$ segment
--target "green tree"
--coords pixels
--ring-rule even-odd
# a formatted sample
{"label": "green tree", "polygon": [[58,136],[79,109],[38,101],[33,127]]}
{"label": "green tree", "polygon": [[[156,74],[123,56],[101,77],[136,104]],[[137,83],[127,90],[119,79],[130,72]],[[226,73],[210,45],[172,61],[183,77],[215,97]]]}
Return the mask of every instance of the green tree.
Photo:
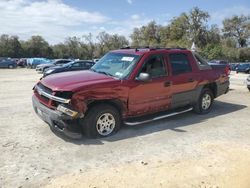
{"label": "green tree", "polygon": [[223,58],[222,47],[220,45],[212,44],[208,44],[207,46],[203,48],[201,53],[203,57],[209,60],[217,59],[221,59]]}
{"label": "green tree", "polygon": [[94,41],[93,36],[90,32],[88,35],[84,35],[83,38],[83,40],[85,41],[81,42],[81,47],[85,53],[84,53],[86,57],[86,59],[94,59],[95,57],[95,53],[96,45]]}
{"label": "green tree", "polygon": [[243,62],[248,61],[249,63],[250,59],[250,48],[241,48],[239,49],[238,50],[238,57],[239,61]]}
{"label": "green tree", "polygon": [[201,10],[197,7],[194,7],[189,13],[188,18],[188,35],[191,41],[195,42],[195,43],[198,47],[202,47],[206,46],[207,42],[207,23],[210,16],[207,12]]}
{"label": "green tree", "polygon": [[173,18],[168,26],[164,27],[161,33],[162,42],[163,46],[174,47],[189,47],[191,44],[191,40],[187,40],[191,37],[188,37],[189,23],[188,19],[188,15],[186,13],[182,13],[179,17],[175,17]]}
{"label": "green tree", "polygon": [[53,52],[49,45],[47,41],[40,36],[32,36],[29,40],[25,42],[24,46],[25,52],[26,50],[26,55],[29,57],[49,57],[53,56]]}
{"label": "green tree", "polygon": [[133,32],[130,36],[132,40],[132,46],[159,46],[161,43],[161,39],[162,27],[161,25],[157,25],[155,21],[151,21],[145,26],[140,27],[142,28],[135,28]]}
{"label": "green tree", "polygon": [[16,36],[2,35],[0,38],[0,56],[4,57],[8,57],[17,58],[22,56],[23,50],[20,42],[19,41],[18,37]]}
{"label": "green tree", "polygon": [[97,38],[98,42],[96,51],[95,55],[96,57],[100,57],[104,55],[106,53],[111,50],[118,49],[122,47],[127,46],[129,43],[129,41],[123,36],[115,34],[116,35],[111,35],[105,32],[102,32],[98,34]]}
{"label": "green tree", "polygon": [[239,47],[246,47],[248,44],[250,36],[250,17],[245,16],[241,15],[243,16],[234,16],[230,18],[226,18],[223,22],[223,27],[222,31],[223,31],[225,37],[229,37],[232,38],[238,42]]}

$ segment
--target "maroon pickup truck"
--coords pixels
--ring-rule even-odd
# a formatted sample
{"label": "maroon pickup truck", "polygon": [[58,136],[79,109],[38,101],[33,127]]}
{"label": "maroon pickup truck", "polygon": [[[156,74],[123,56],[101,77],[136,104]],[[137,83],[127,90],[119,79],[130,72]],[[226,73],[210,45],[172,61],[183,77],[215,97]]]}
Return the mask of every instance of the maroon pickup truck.
{"label": "maroon pickup truck", "polygon": [[97,62],[90,70],[55,74],[42,79],[34,86],[34,94],[32,98],[34,109],[38,116],[50,125],[51,129],[61,132],[72,138],[77,138],[81,137],[83,132],[87,137],[103,137],[108,136],[118,131],[121,125],[135,125],[152,121],[193,110],[199,114],[207,114],[211,109],[214,98],[226,93],[229,88],[228,68],[221,66],[211,66],[197,54],[191,51],[181,48],[176,49],[168,48],[128,48],[112,51],[108,53]]}

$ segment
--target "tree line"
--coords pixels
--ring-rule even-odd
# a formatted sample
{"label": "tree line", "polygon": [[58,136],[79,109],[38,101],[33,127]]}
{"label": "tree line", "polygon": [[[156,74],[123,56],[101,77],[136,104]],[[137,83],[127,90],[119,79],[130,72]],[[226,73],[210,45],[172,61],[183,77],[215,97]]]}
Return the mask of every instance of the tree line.
{"label": "tree line", "polygon": [[208,23],[210,16],[208,12],[202,10],[197,7],[195,7],[188,12],[185,12],[174,18],[166,25],[162,25],[158,24],[154,21],[149,22],[148,24],[138,28],[135,28],[130,36],[131,42],[124,36],[116,34],[109,34],[105,32],[100,32],[95,38],[91,33],[80,37],[67,37],[64,42],[54,45],[50,45],[42,36],[33,36],[27,41],[19,40],[18,36],[1,35],[0,40],[0,57],[10,57],[14,58],[27,57],[67,58],[91,59],[100,57],[110,50],[117,49],[128,45],[135,46],[175,47],[183,47],[190,48],[193,42],[195,44],[199,53],[209,60],[216,59],[223,59],[231,62],[250,61],[250,50],[249,46],[250,42],[250,16],[237,15],[224,19],[223,22],[222,28],[220,28],[216,25],[209,25]]}
{"label": "tree line", "polygon": [[1,35],[0,40],[0,57],[6,57],[19,58],[24,57],[28,58],[33,57],[59,58],[71,58],[88,59],[92,59],[100,57],[107,52],[113,49],[117,49],[123,46],[129,46],[129,41],[125,37],[117,34],[111,35],[105,32],[100,32],[95,40],[92,34],[85,35],[81,37],[70,37],[66,38],[64,42],[55,45],[51,45],[41,36],[32,36],[29,40],[25,41],[19,40],[18,36]]}

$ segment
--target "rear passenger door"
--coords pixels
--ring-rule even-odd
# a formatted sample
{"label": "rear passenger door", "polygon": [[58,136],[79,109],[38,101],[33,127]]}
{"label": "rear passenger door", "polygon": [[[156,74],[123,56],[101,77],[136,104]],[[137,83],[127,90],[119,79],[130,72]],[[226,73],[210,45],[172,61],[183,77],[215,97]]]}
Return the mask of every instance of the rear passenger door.
{"label": "rear passenger door", "polygon": [[192,103],[196,100],[197,91],[196,90],[197,80],[195,75],[193,72],[194,67],[192,67],[192,64],[191,59],[188,54],[189,53],[181,52],[170,52],[168,55],[168,62],[170,66],[171,72],[170,81],[171,79],[171,91],[172,97],[171,104],[171,108],[181,107]]}

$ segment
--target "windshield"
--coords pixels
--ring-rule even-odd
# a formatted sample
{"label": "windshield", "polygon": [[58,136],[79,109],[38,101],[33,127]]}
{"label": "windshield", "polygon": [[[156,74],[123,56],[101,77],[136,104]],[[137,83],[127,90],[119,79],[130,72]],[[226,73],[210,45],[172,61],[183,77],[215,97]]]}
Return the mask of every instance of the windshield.
{"label": "windshield", "polygon": [[139,55],[135,55],[119,53],[108,53],[99,60],[91,69],[92,71],[104,74],[122,79],[128,76],[132,70],[134,66],[138,61],[140,57]]}
{"label": "windshield", "polygon": [[73,61],[62,65],[62,67],[68,67],[74,63]]}

